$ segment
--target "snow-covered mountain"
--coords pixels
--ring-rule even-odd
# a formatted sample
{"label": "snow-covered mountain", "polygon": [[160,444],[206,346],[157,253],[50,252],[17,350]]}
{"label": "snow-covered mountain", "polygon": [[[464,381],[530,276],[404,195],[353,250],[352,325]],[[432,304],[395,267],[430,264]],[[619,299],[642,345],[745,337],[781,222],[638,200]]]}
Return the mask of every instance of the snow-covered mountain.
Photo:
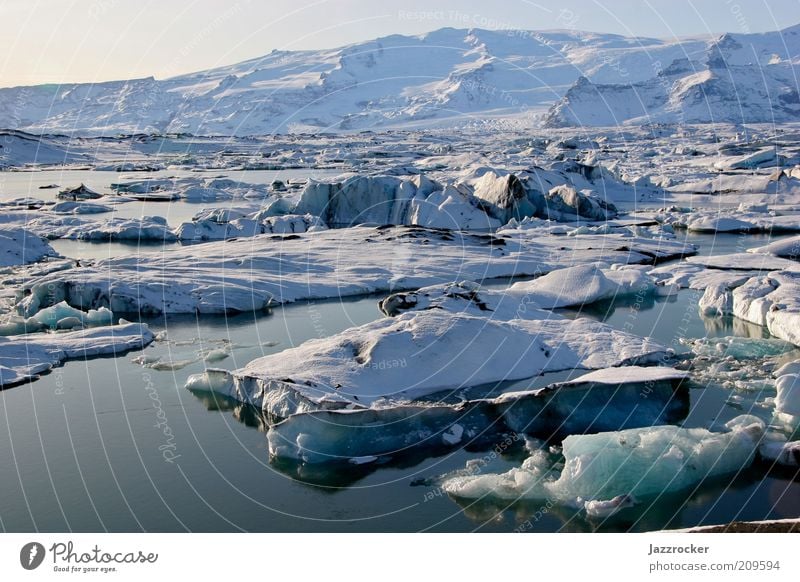
{"label": "snow-covered mountain", "polygon": [[453,125],[488,119],[512,119],[517,124],[534,125],[544,120],[551,125],[604,124],[632,121],[768,121],[798,117],[800,109],[794,66],[800,57],[799,27],[758,35],[729,35],[668,41],[574,31],[504,31],[442,29],[420,36],[395,35],[336,49],[309,51],[275,51],[263,57],[228,66],[162,80],[150,78],[92,84],[46,85],[0,89],[0,127],[42,132],[87,135],[182,132],[204,135],[252,135],[289,132]]}
{"label": "snow-covered mountain", "polygon": [[604,83],[582,76],[547,114],[545,124],[552,127],[589,125],[610,126],[629,123],[638,124],[650,122],[683,123],[727,122],[732,123],[783,122],[800,120],[800,24],[779,32],[746,35],[726,34],[711,40],[698,52],[688,52],[681,58],[655,63],[653,76],[647,80],[622,83]]}

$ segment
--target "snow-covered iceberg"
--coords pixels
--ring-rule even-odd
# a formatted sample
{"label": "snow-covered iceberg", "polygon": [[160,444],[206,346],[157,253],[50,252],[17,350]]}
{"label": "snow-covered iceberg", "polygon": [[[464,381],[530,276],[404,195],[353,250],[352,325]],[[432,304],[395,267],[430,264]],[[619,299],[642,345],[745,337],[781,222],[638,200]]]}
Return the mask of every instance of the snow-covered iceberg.
{"label": "snow-covered iceberg", "polygon": [[258,359],[223,378],[201,374],[190,378],[186,387],[213,390],[281,417],[299,412],[318,409],[362,408],[385,402],[409,401],[441,393],[453,393],[465,388],[532,377],[548,371],[601,368],[657,360],[667,355],[667,349],[651,340],[615,330],[604,324],[584,318],[572,320],[555,316],[539,319],[501,321],[483,317],[428,310],[404,314],[350,329],[329,338],[308,341],[297,347]]}

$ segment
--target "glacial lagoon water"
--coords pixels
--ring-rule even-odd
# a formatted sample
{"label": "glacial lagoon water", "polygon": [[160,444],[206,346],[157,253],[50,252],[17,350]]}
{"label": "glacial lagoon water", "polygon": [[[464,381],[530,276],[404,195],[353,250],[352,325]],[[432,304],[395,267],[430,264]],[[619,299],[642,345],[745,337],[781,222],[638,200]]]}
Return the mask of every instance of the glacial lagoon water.
{"label": "glacial lagoon water", "polygon": [[[156,332],[166,330],[168,341],[153,344],[143,352],[171,364],[173,369],[152,370],[132,361],[139,354],[71,362],[36,381],[0,392],[0,529],[7,531],[450,531],[640,531],[733,521],[795,517],[800,511],[800,485],[791,474],[756,466],[722,483],[708,483],[688,494],[668,495],[611,519],[592,521],[569,509],[542,503],[470,503],[462,507],[436,488],[419,483],[464,466],[469,459],[492,458],[486,470],[501,471],[518,465],[526,454],[515,446],[496,456],[485,450],[456,450],[445,455],[410,457],[394,463],[362,465],[346,472],[269,462],[263,420],[256,410],[206,394],[195,395],[183,387],[188,376],[205,368],[198,355],[219,347],[230,349],[231,356],[212,365],[233,370],[258,357],[382,317],[374,296],[340,300],[307,302],[278,307],[268,314],[223,317],[166,317],[147,321]],[[681,339],[725,336],[766,337],[764,330],[731,319],[709,320],[698,315],[696,291],[686,290],[671,298],[649,298],[633,309],[630,299],[586,309],[581,313],[621,328],[632,321],[634,333],[652,337],[681,351]],[[732,401],[730,391],[712,383],[691,389],[691,410],[683,425],[708,427],[747,412],[768,419],[769,413],[755,404],[762,395],[747,393]],[[721,254],[764,243],[765,237],[689,235],[707,254]],[[127,245],[107,246],[63,241],[58,250],[69,256],[88,259],[133,249]],[[565,377],[555,374],[505,387],[509,389],[539,386]],[[497,281],[487,285],[499,289],[509,282]]]}

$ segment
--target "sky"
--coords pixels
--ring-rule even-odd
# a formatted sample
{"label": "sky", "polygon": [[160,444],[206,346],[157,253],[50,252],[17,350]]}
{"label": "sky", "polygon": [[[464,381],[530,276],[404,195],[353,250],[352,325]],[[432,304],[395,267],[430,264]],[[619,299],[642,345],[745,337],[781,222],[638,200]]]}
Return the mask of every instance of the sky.
{"label": "sky", "polygon": [[668,38],[725,32],[750,33],[781,29],[800,22],[800,0],[537,0],[135,0],[0,0],[0,86],[113,80],[149,77],[163,78],[237,62],[279,50],[331,48],[391,34],[419,34],[442,27],[541,30],[557,28]]}

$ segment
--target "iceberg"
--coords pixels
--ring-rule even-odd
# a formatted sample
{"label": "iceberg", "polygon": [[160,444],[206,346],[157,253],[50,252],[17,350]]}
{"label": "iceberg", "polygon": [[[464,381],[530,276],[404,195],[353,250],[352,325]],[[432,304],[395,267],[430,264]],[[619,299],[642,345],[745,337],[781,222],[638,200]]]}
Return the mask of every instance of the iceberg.
{"label": "iceberg", "polygon": [[760,254],[767,254],[797,261],[800,256],[800,236],[796,236],[779,240],[763,246],[748,249],[748,252]]}
{"label": "iceberg", "polygon": [[705,480],[738,472],[750,466],[765,429],[763,420],[744,414],[726,423],[726,432],[714,432],[699,428],[683,428],[667,425],[585,435],[570,435],[563,442],[564,467],[559,472],[543,451],[536,451],[519,467],[502,474],[460,475],[444,478],[441,487],[451,496],[464,499],[498,498],[508,500],[531,499],[550,499],[569,506],[582,508],[590,514],[607,505],[623,496],[641,501],[669,492],[684,491],[697,486]]}
{"label": "iceberg", "polygon": [[50,211],[56,214],[98,214],[112,212],[113,208],[107,205],[85,202],[63,201],[57,203],[49,208]]}
{"label": "iceberg", "polygon": [[541,310],[585,305],[635,294],[650,295],[656,291],[655,281],[639,268],[610,268],[604,264],[589,264],[558,269],[531,281],[514,283],[505,291],[482,290],[478,284],[464,281],[452,284],[427,287],[411,292],[394,293],[380,302],[379,307],[384,314],[391,316],[408,311],[440,309],[452,312],[468,311],[476,314],[503,320],[541,318],[547,315]]}
{"label": "iceberg", "polygon": [[84,312],[74,308],[63,301],[57,304],[40,311],[30,318],[45,327],[52,329],[66,329],[65,320],[73,320],[79,325],[84,325],[89,327],[106,326],[113,324],[113,313],[106,308],[102,307],[96,310],[91,310]]}
{"label": "iceberg", "polygon": [[[227,382],[219,390],[224,395],[252,405],[278,417],[316,409],[365,408],[381,402],[410,401],[440,393],[451,394],[465,388],[532,377],[548,371],[598,368],[655,361],[667,355],[666,348],[648,339],[615,330],[607,325],[583,318],[573,320],[552,316],[545,319],[500,321],[466,314],[429,310],[407,313],[347,330],[329,338],[308,341],[294,348],[258,359],[230,374]],[[188,386],[204,380],[190,377]]]}
{"label": "iceberg", "polygon": [[777,378],[776,383],[777,394],[775,398],[775,410],[780,413],[794,417],[800,417],[800,374],[784,374]]}
{"label": "iceberg", "polygon": [[555,270],[533,281],[516,283],[507,290],[511,294],[524,294],[540,307],[549,309],[583,305],[633,294],[651,295],[655,290],[655,284],[652,278],[639,269],[613,269],[594,264],[589,264]]}

